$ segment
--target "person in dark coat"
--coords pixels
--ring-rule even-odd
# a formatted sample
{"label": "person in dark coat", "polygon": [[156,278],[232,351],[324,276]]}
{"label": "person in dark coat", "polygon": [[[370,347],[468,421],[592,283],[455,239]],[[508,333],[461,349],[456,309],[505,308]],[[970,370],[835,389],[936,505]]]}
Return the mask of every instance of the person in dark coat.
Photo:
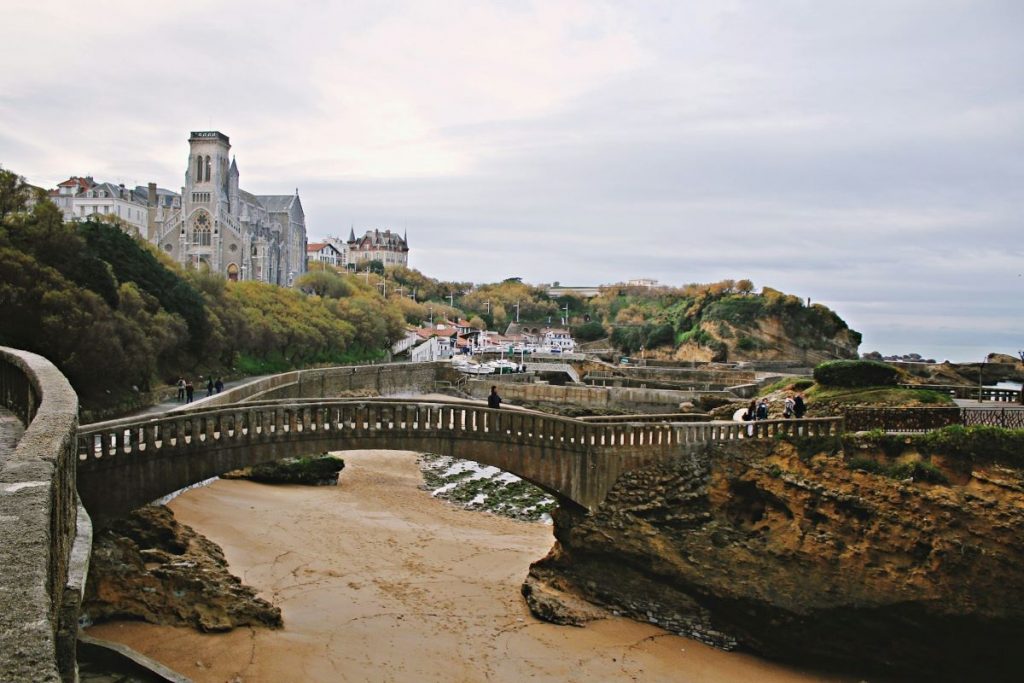
{"label": "person in dark coat", "polygon": [[218,394],[222,392],[224,387],[224,384],[221,378],[218,377],[214,385],[215,390]]}
{"label": "person in dark coat", "polygon": [[768,420],[769,410],[767,399],[762,399],[758,405],[756,411],[756,420]]}
{"label": "person in dark coat", "polygon": [[207,396],[212,396],[214,392],[214,381],[212,376],[209,376],[207,384]]}
{"label": "person in dark coat", "polygon": [[806,411],[807,407],[801,394],[797,394],[794,400],[794,414],[797,419],[799,419],[803,417]]}
{"label": "person in dark coat", "polygon": [[191,380],[186,380],[185,386],[186,402],[190,404],[193,400],[194,392],[194,387]]}
{"label": "person in dark coat", "polygon": [[500,408],[500,405],[502,400],[499,394],[497,393],[496,386],[492,386],[490,393],[488,397],[488,407],[491,408],[496,409]]}

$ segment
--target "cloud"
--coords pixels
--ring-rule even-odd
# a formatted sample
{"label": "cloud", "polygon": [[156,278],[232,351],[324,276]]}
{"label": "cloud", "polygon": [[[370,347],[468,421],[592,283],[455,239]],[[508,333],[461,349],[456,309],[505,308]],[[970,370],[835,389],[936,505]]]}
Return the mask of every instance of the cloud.
{"label": "cloud", "polygon": [[17,4],[0,27],[0,59],[14,66],[0,74],[0,162],[49,187],[72,173],[177,188],[183,181],[188,130],[216,127],[231,136],[246,189],[260,193],[301,192],[311,238],[380,226],[409,231],[413,265],[438,278],[485,281],[517,274],[531,281],[594,284],[648,275],[670,284],[742,277],[830,305],[865,335],[865,348],[976,357],[975,343],[1008,352],[1021,336],[1023,249],[1018,235],[1024,214],[1024,91],[1023,4],[1008,1],[807,3],[799,1],[653,2],[634,5],[606,2],[299,2],[283,9],[277,2],[178,2],[173,13],[127,2]]}

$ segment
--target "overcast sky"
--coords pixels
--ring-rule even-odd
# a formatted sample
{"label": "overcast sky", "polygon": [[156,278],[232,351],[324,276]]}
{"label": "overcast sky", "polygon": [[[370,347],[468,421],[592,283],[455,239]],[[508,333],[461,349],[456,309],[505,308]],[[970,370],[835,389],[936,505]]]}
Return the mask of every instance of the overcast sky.
{"label": "overcast sky", "polygon": [[0,29],[0,164],[47,188],[72,175],[178,189],[183,184],[190,130],[217,129],[230,136],[245,189],[258,194],[301,192],[310,239],[385,227],[409,233],[411,266],[437,278],[488,282],[519,275],[529,282],[592,285],[650,276],[668,285],[744,278],[829,305],[865,337],[861,351],[910,352],[954,360],[980,360],[989,350],[1015,354],[1024,344],[1024,2],[979,0],[562,2],[256,1],[82,2],[6,0]]}

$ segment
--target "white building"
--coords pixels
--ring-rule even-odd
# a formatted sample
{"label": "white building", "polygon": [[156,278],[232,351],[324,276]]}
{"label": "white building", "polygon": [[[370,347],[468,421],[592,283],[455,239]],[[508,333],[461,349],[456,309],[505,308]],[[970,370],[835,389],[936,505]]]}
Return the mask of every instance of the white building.
{"label": "white building", "polygon": [[290,195],[254,195],[240,189],[238,164],[230,156],[230,138],[218,131],[195,131],[189,137],[189,153],[180,209],[171,210],[156,230],[155,242],[177,261],[197,266],[203,264],[233,280],[254,280],[289,286],[306,269],[306,232],[304,212],[297,191]]}
{"label": "white building", "polygon": [[411,350],[410,355],[410,360],[414,362],[429,362],[449,359],[453,356],[452,337],[433,336]]}
{"label": "white building", "polygon": [[565,353],[570,353],[574,351],[576,346],[575,342],[571,337],[569,331],[562,329],[546,329],[544,332],[543,345],[552,348],[556,348]]}
{"label": "white building", "polygon": [[61,209],[65,221],[82,221],[94,218],[100,219],[113,216],[127,224],[133,232],[144,237],[148,237],[149,210],[146,193],[140,193],[135,189],[128,189],[124,186],[106,182],[97,183],[90,177],[72,177],[58,185],[57,190],[50,193],[50,199]]}
{"label": "white building", "polygon": [[327,264],[335,267],[344,266],[344,255],[331,242],[319,242],[307,244],[307,263],[318,262]]}

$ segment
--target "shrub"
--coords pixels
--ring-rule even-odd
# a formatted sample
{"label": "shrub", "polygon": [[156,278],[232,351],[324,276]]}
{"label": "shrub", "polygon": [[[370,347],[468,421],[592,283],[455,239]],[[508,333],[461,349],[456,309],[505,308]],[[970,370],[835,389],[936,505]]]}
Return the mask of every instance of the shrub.
{"label": "shrub", "polygon": [[1011,430],[997,427],[985,426],[966,427],[955,425],[916,436],[915,440],[922,451],[968,460],[995,461],[1015,466],[1024,465],[1024,430]]}
{"label": "shrub", "polygon": [[572,329],[572,336],[581,341],[594,341],[603,338],[606,334],[604,328],[599,322],[593,321],[579,325]]}
{"label": "shrub", "polygon": [[900,375],[898,370],[888,364],[875,361],[853,360],[827,361],[819,365],[814,370],[814,378],[819,384],[837,387],[851,387],[884,386],[897,384]]}
{"label": "shrub", "polygon": [[913,461],[892,466],[887,473],[890,477],[898,479],[904,479],[910,477],[917,481],[921,481],[940,484],[948,484],[949,480],[944,473],[931,463],[922,461]]}

